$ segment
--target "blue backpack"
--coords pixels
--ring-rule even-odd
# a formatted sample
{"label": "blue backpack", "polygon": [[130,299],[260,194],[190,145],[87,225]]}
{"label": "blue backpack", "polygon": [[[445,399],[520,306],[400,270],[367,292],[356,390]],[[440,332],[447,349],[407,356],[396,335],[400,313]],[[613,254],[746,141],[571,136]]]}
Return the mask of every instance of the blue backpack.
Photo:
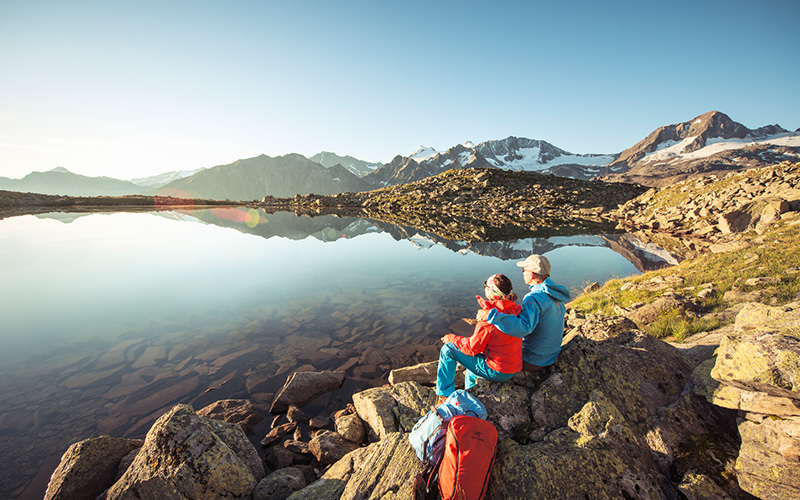
{"label": "blue backpack", "polygon": [[437,465],[443,454],[447,428],[451,419],[458,415],[468,415],[484,419],[488,418],[485,406],[474,396],[465,390],[456,390],[439,406],[431,410],[415,424],[409,436],[409,440],[419,459],[426,465]]}

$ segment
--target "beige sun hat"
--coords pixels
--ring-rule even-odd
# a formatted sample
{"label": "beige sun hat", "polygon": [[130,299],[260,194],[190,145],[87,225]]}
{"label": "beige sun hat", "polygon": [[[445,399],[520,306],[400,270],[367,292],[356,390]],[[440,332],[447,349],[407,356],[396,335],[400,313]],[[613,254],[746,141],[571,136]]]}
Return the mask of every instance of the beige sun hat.
{"label": "beige sun hat", "polygon": [[545,275],[550,276],[551,265],[548,259],[541,255],[531,255],[524,260],[516,263],[517,266],[531,271],[536,274]]}

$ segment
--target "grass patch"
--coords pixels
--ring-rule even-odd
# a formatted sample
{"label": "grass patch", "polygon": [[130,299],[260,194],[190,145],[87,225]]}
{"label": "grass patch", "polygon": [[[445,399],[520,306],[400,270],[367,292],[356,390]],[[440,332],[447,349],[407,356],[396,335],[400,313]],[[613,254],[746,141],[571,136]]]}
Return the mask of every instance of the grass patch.
{"label": "grass patch", "polygon": [[667,312],[651,324],[645,328],[645,332],[657,338],[670,338],[677,342],[682,342],[688,337],[697,333],[713,330],[721,326],[721,322],[718,317],[690,317],[674,309]]}
{"label": "grass patch", "polygon": [[[676,293],[688,297],[696,297],[704,289],[712,285],[715,292],[699,301],[707,312],[720,312],[738,301],[732,294],[724,295],[730,291],[739,292],[743,295],[753,292],[760,292],[759,301],[772,305],[782,305],[797,299],[800,295],[800,218],[794,217],[778,223],[763,235],[750,234],[749,246],[739,250],[717,254],[704,254],[694,259],[685,261],[676,266],[624,279],[615,279],[606,283],[600,290],[582,295],[573,301],[572,306],[580,313],[618,314],[617,306],[627,308],[638,302],[651,303],[668,289],[645,289],[646,283],[658,277],[680,277],[684,282],[671,287]],[[657,337],[674,337],[677,341],[698,332],[716,328],[714,320],[683,317],[674,314],[667,314],[648,328],[648,333]],[[753,278],[769,278],[761,281],[747,281]]]}

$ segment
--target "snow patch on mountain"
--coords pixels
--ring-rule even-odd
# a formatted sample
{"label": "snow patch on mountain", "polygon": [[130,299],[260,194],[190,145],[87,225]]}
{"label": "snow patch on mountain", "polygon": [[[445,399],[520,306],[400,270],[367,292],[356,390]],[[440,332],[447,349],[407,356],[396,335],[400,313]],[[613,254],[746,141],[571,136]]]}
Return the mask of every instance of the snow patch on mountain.
{"label": "snow patch on mountain", "polygon": [[583,155],[569,154],[561,155],[551,160],[542,162],[540,159],[541,149],[537,147],[536,148],[522,149],[518,151],[519,158],[508,161],[502,161],[495,158],[488,158],[486,159],[496,167],[522,171],[539,171],[544,170],[561,165],[578,165],[588,167],[606,165],[614,160],[614,155]]}
{"label": "snow patch on mountain", "polygon": [[428,160],[440,154],[432,147],[421,146],[408,157],[414,160],[418,163]]}
{"label": "snow patch on mountain", "polygon": [[665,141],[658,145],[657,150],[647,154],[639,161],[644,162],[667,162],[675,160],[690,160],[708,157],[717,153],[724,151],[743,148],[750,145],[768,145],[800,147],[800,136],[789,132],[777,134],[760,140],[755,140],[751,137],[726,139],[718,137],[707,139],[705,146],[695,151],[684,153],[685,148],[697,139],[697,136],[689,137],[681,141]]}

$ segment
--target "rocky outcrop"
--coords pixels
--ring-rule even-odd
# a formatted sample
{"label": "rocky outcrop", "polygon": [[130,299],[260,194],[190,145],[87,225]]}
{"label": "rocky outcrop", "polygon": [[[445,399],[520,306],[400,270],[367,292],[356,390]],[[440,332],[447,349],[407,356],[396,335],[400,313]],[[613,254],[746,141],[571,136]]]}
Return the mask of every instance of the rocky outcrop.
{"label": "rocky outcrop", "polygon": [[[646,188],[635,184],[592,182],[535,173],[471,167],[454,169],[409,183],[361,193],[344,193],[332,196],[307,195],[275,201],[275,205],[303,214],[335,213],[356,215],[380,221],[408,226],[452,240],[485,241],[556,235],[610,232],[614,225],[606,216],[611,210],[644,192]],[[257,206],[268,211],[273,206],[262,204]]]}
{"label": "rocky outcrop", "polygon": [[730,173],[720,180],[714,175],[676,183],[660,189],[654,188],[619,207],[615,212],[619,225],[642,241],[655,243],[684,258],[692,258],[703,252],[719,253],[750,245],[743,233],[761,234],[775,222],[795,216],[800,204],[800,163],[783,162],[772,166]]}
{"label": "rocky outcrop", "polygon": [[791,205],[784,198],[766,196],[757,199],[744,205],[739,208],[723,214],[719,220],[719,226],[720,230],[723,234],[741,232],[752,230],[761,235],[769,225],[780,218],[781,214],[785,213],[791,210]]}
{"label": "rocky outcrop", "polygon": [[249,498],[257,484],[264,476],[264,470],[260,459],[239,425],[200,417],[189,406],[178,405],[158,419],[145,438],[144,443],[133,462],[122,476],[108,491],[106,499],[141,499],[234,498]]}
{"label": "rocky outcrop", "polygon": [[710,375],[718,384],[711,385],[706,395],[714,404],[739,411],[738,428],[743,442],[735,465],[741,487],[760,498],[781,500],[800,497],[800,328],[800,303],[795,302],[782,307],[772,307],[757,303],[747,304],[737,316],[734,330],[723,337]]}
{"label": "rocky outcrop", "polygon": [[[499,431],[500,441],[487,495],[491,499],[551,497],[570,498],[676,498],[676,485],[685,479],[686,491],[722,491],[734,498],[746,498],[734,481],[724,479],[711,456],[723,461],[738,449],[737,436],[726,423],[725,412],[693,393],[696,383],[692,373],[694,366],[680,350],[637,331],[635,324],[626,318],[588,318],[565,338],[564,348],[551,376],[543,381],[534,374],[522,373],[503,385],[481,381],[471,391],[486,405],[490,420]],[[407,431],[428,408],[434,391],[415,382],[399,382],[395,386],[372,389],[353,396],[359,415],[381,439],[342,458],[317,482],[294,494],[293,498],[383,498],[387,491],[396,492],[394,498],[404,498],[421,466],[407,442]],[[714,436],[713,441],[702,447],[694,444],[696,436]],[[698,476],[713,482],[700,488]],[[374,469],[383,468],[380,480]]]}

